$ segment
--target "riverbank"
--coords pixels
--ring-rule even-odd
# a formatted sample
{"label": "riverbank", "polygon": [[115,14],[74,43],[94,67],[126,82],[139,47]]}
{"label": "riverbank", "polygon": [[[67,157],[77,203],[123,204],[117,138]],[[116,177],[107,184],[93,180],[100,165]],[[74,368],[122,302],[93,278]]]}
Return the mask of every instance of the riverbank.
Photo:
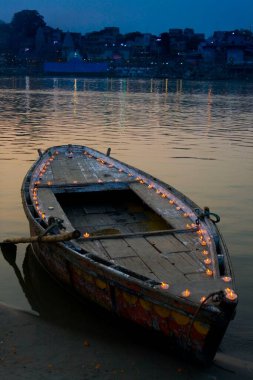
{"label": "riverbank", "polygon": [[[146,334],[142,336],[143,332],[139,332],[128,325],[119,330],[116,321],[116,331],[112,331],[114,319],[105,321],[109,328],[105,331],[100,329],[95,330],[86,325],[84,320],[84,325],[79,324],[72,328],[62,326],[62,322],[54,323],[27,312],[16,310],[0,305],[0,323],[1,327],[0,346],[0,378],[12,380],[32,378],[36,380],[47,379],[61,380],[108,379],[131,379],[135,380],[150,379],[209,379],[235,380],[252,378],[253,370],[253,364],[236,358],[232,358],[224,354],[218,353],[212,366],[206,369],[196,367],[174,355],[167,352],[164,346],[159,348],[156,346],[157,342],[148,339]],[[78,313],[78,307],[74,307],[74,313]],[[95,321],[98,316],[95,311]]]}
{"label": "riverbank", "polygon": [[146,66],[140,65],[136,64],[127,65],[119,64],[117,65],[113,64],[108,71],[103,73],[89,72],[90,73],[80,72],[45,72],[42,65],[13,67],[0,67],[0,76],[25,76],[40,77],[53,76],[92,77],[132,78],[161,79],[165,78],[174,79],[199,80],[232,80],[253,81],[253,64],[232,65],[226,64],[209,64],[203,63],[194,65],[185,63],[181,65],[178,63],[156,63]]}

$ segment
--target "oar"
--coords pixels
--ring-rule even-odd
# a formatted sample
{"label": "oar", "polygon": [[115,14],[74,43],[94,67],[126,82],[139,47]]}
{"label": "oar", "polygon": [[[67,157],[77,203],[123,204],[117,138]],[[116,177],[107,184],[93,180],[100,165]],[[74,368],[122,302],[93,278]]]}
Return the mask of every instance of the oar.
{"label": "oar", "polygon": [[16,247],[15,248],[15,244],[24,243],[31,243],[36,242],[51,243],[67,241],[74,239],[76,239],[80,237],[80,231],[76,230],[75,230],[71,232],[64,232],[60,234],[54,235],[42,235],[44,236],[37,235],[29,237],[24,237],[5,239],[4,241],[0,242],[0,247],[1,245],[2,252],[5,251],[12,249],[14,251]]}
{"label": "oar", "polygon": [[15,244],[9,243],[11,244],[5,243],[1,243],[1,249],[3,256],[8,263],[12,266],[14,266],[16,261],[16,256],[17,248]]}

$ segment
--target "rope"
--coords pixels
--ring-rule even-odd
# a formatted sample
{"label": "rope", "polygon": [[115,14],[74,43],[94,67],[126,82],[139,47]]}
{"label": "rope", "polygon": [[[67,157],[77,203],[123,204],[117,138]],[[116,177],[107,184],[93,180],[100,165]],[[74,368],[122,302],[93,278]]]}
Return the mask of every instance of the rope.
{"label": "rope", "polygon": [[224,292],[222,291],[215,291],[217,292],[210,293],[200,304],[198,308],[192,318],[191,325],[190,323],[189,329],[187,335],[187,340],[186,340],[188,347],[190,344],[190,336],[192,328],[193,325],[200,311],[203,306],[208,300],[216,295],[217,297],[217,299],[216,300],[212,299],[217,302],[221,300],[223,298],[224,294]]}

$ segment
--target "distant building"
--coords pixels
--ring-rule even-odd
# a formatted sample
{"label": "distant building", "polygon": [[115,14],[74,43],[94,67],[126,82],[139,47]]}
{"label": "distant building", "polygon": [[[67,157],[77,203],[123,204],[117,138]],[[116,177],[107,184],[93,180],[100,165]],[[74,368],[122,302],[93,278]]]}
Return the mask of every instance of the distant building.
{"label": "distant building", "polygon": [[243,49],[234,47],[229,47],[231,48],[227,48],[227,63],[230,64],[242,64],[245,62],[244,57],[244,53]]}
{"label": "distant building", "polygon": [[109,69],[109,68],[108,64],[104,63],[86,63],[78,59],[73,59],[68,62],[60,62],[62,63],[54,62],[48,62],[44,64],[44,72],[48,74],[81,74],[100,75],[108,73]]}

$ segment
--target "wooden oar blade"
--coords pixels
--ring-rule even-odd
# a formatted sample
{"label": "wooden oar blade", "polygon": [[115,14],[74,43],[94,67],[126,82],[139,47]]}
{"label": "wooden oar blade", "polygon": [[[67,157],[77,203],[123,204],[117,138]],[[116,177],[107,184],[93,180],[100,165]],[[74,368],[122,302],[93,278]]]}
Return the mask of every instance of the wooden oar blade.
{"label": "wooden oar blade", "polygon": [[16,245],[12,243],[1,243],[1,249],[3,256],[8,263],[13,266],[14,265],[16,261],[16,257],[17,249]]}

